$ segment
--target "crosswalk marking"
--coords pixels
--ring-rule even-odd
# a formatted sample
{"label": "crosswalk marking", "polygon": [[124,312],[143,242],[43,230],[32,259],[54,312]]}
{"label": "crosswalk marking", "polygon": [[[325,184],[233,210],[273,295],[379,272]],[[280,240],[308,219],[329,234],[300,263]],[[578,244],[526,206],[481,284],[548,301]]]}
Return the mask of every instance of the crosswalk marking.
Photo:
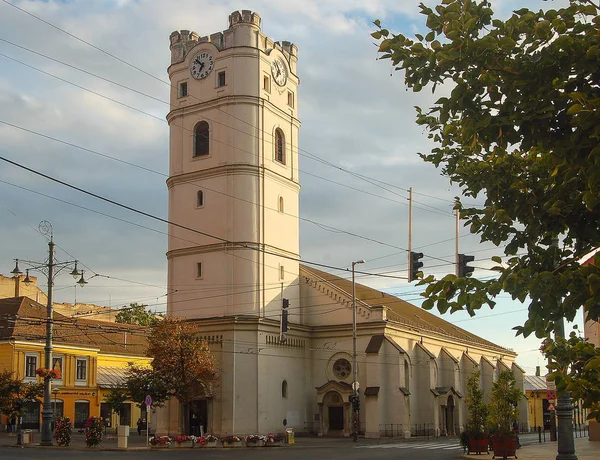
{"label": "crosswalk marking", "polygon": [[459,444],[435,443],[420,443],[405,442],[401,443],[378,444],[368,445],[362,445],[356,446],[356,448],[377,449],[412,449],[435,450],[461,450],[464,448]]}

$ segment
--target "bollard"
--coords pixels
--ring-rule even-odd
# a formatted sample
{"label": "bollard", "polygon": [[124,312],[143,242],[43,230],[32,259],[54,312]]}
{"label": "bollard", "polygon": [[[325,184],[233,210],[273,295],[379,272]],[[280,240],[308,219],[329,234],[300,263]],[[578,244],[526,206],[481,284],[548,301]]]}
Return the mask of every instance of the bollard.
{"label": "bollard", "polygon": [[538,426],[538,442],[541,443],[542,443],[541,426]]}

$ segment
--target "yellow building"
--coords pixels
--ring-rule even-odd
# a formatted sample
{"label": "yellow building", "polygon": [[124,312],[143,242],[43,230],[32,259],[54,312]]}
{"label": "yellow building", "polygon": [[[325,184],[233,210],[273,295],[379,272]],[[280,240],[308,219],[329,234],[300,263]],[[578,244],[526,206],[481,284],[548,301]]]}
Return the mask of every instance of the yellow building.
{"label": "yellow building", "polygon": [[[102,399],[112,386],[118,386],[123,382],[124,372],[128,364],[149,365],[150,359],[145,356],[146,346],[146,329],[139,326],[74,318],[54,312],[52,368],[60,372],[60,378],[52,380],[52,408],[56,416],[70,417],[76,428],[82,428],[88,416],[101,416],[109,419],[111,427],[117,424],[135,426],[138,417],[142,416],[139,406],[131,402],[125,403],[118,421]],[[35,374],[38,368],[46,367],[44,349],[45,345],[47,312],[45,306],[26,297],[14,297],[0,300],[0,370],[11,370],[16,377],[27,382],[37,382],[42,380]],[[24,406],[22,423],[24,428],[39,429],[41,421],[41,402],[29,402]]]}

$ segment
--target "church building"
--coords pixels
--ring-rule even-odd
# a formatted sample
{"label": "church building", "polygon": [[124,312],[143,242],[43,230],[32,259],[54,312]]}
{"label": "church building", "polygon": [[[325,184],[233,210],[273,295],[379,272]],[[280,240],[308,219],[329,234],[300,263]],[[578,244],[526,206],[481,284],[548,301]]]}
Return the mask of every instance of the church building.
{"label": "church building", "polygon": [[[171,84],[170,102],[169,201],[168,314],[197,321],[219,364],[220,381],[193,408],[205,422],[207,431],[214,434],[263,434],[293,428],[296,432],[343,436],[352,435],[352,384],[354,380],[352,281],[299,263],[299,146],[298,47],[288,41],[274,41],[262,33],[259,14],[245,10],[231,13],[227,30],[204,36],[183,29],[170,34],[171,61],[168,71]],[[360,434],[369,437],[415,435],[421,429],[437,435],[458,434],[467,421],[464,401],[466,377],[480,369],[483,387],[488,394],[498,372],[511,369],[522,386],[524,373],[515,363],[516,353],[478,337],[396,297],[356,283],[357,359]],[[173,402],[157,412],[156,434],[179,434],[188,430],[192,411]],[[288,332],[280,333],[283,306],[287,316]],[[526,421],[526,401],[521,416]]]}

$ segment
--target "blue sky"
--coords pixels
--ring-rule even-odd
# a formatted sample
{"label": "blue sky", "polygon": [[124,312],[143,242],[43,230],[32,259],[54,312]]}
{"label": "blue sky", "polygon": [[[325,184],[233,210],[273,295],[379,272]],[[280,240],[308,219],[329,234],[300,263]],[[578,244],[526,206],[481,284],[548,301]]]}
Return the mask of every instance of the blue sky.
{"label": "blue sky", "polygon": [[[414,105],[426,106],[439,96],[426,91],[416,94],[405,90],[402,75],[391,72],[390,62],[377,60],[372,21],[378,18],[387,29],[407,35],[423,29],[424,19],[418,12],[418,2],[383,0],[292,0],[232,1],[186,0],[175,2],[139,0],[14,1],[10,2],[145,71],[134,69],[1,1],[0,9],[0,54],[0,71],[0,155],[99,194],[166,219],[167,209],[168,128],[164,118],[168,110],[168,93],[169,35],[173,30],[190,29],[203,35],[225,30],[230,12],[246,8],[260,13],[265,34],[276,40],[288,40],[298,44],[300,85],[298,103],[302,124],[300,142],[301,216],[316,223],[301,221],[301,251],[302,259],[348,269],[352,260],[365,259],[364,271],[406,273],[407,223],[407,188],[414,187],[413,248],[424,251],[425,272],[441,276],[454,270],[454,218],[451,212],[453,198],[461,193],[431,166],[423,163],[415,153],[432,148],[423,131],[415,125]],[[55,293],[58,301],[81,301],[117,307],[138,301],[160,310],[165,308],[167,242],[165,225],[106,204],[2,163],[0,167],[0,237],[5,243],[0,248],[0,274],[9,275],[14,258],[44,260],[47,242],[35,231],[41,219],[52,222],[60,260],[79,259],[89,274],[97,274],[84,289],[76,288],[69,276],[58,276]],[[445,319],[519,353],[518,362],[530,373],[539,362],[538,340],[515,338],[511,328],[526,319],[526,308],[503,295],[494,311],[482,310],[475,319],[459,313]],[[491,276],[489,258],[502,252],[461,229],[460,252],[476,255],[477,277]],[[419,304],[418,289],[402,280],[358,277],[359,281]],[[567,1],[498,1],[491,2],[501,17],[517,7],[558,8]],[[153,96],[145,97],[16,47],[9,41]],[[386,185],[380,188],[312,158],[313,156],[349,171],[361,173]],[[23,128],[93,150],[85,151],[29,133]],[[99,153],[136,165],[130,165],[103,157]],[[44,74],[13,59],[48,73]]]}

